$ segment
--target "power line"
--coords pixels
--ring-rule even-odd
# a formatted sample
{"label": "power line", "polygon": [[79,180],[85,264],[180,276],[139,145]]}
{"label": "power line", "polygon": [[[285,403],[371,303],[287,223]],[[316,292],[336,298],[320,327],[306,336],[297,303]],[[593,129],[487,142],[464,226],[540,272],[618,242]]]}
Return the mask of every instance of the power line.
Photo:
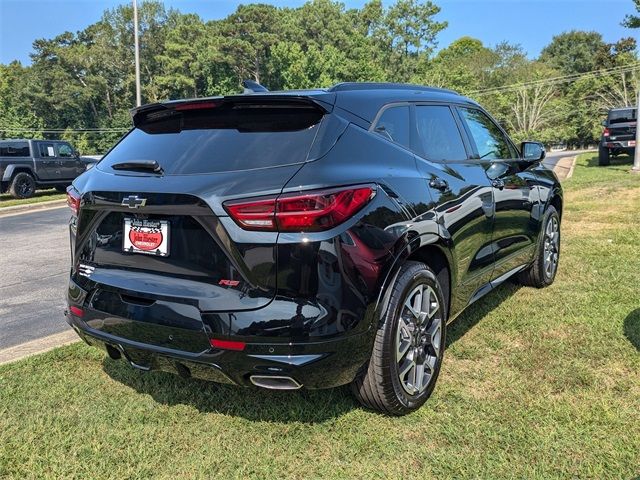
{"label": "power line", "polygon": [[631,72],[640,69],[640,62],[634,62],[634,63],[611,68],[561,76],[527,82],[518,83],[469,92],[468,95],[479,96],[492,93],[496,93],[525,88],[548,85],[553,85],[572,82],[584,78],[593,76],[594,77],[616,74]]}

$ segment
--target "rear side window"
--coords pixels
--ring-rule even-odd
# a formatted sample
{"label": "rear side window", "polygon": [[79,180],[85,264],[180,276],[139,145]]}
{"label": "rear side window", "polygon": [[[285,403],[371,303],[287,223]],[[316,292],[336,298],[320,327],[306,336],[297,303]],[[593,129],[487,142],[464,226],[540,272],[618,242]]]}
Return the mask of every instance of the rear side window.
{"label": "rear side window", "polygon": [[638,120],[636,119],[637,114],[635,109],[628,109],[624,110],[618,110],[609,112],[608,120],[610,124],[631,122]]}
{"label": "rear side window", "polygon": [[50,143],[40,143],[39,146],[40,157],[45,158],[54,157],[56,156],[54,144]]}
{"label": "rear side window", "polygon": [[231,105],[205,109],[168,110],[150,114],[149,119],[145,119],[110,151],[98,165],[102,171],[117,163],[139,160],[156,160],[167,175],[202,174],[253,169],[304,162],[313,143],[323,117],[323,112],[311,106],[271,105],[250,105],[237,106]]}
{"label": "rear side window", "polygon": [[375,132],[392,141],[408,148],[410,144],[410,114],[409,106],[405,105],[400,105],[387,108],[384,110],[379,119],[374,130]]}
{"label": "rear side window", "polygon": [[30,151],[29,146],[27,142],[13,142],[9,143],[0,144],[0,157],[30,157]]}
{"label": "rear side window", "polygon": [[467,159],[467,155],[461,135],[450,108],[446,106],[422,106],[420,105],[416,107],[416,123],[422,149],[426,159],[436,161],[461,161]]}
{"label": "rear side window", "polygon": [[505,136],[498,126],[485,114],[481,110],[466,108],[459,108],[462,116],[467,125],[477,149],[480,158],[490,160],[509,159],[518,157],[517,153],[510,145]]}

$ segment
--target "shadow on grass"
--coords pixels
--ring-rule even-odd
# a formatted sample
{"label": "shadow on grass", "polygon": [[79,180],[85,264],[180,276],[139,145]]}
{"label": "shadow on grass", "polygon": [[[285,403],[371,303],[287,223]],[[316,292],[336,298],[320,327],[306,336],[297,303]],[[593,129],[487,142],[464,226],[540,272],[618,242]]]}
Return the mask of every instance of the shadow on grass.
{"label": "shadow on grass", "polygon": [[[222,385],[196,379],[185,379],[169,373],[161,372],[141,372],[132,368],[122,360],[113,361],[106,356],[103,362],[103,370],[114,380],[130,387],[140,393],[149,395],[158,403],[169,405],[189,405],[204,413],[217,413],[241,417],[254,421],[320,423],[341,416],[358,407],[358,403],[351,394],[347,386],[334,389],[320,390],[304,390],[289,392],[270,391],[249,387]],[[518,290],[518,286],[508,282],[478,301],[448,326],[447,347],[459,339],[489,313]]]}
{"label": "shadow on grass", "polygon": [[640,352],[640,307],[630,313],[625,319],[623,325],[624,335],[635,348]]}
{"label": "shadow on grass", "polygon": [[470,306],[455,319],[452,323],[447,326],[447,348],[461,338],[480,321],[488,315],[502,303],[516,293],[521,288],[518,284],[508,281],[500,286]]}
{"label": "shadow on grass", "polygon": [[[633,157],[625,154],[613,157],[610,157],[610,166],[614,166],[633,165]],[[593,167],[606,168],[606,166],[600,166],[597,153],[595,155],[589,158],[587,164],[588,167]]]}
{"label": "shadow on grass", "polygon": [[204,413],[217,413],[241,417],[254,421],[318,423],[338,417],[352,410],[359,405],[351,395],[348,387],[323,390],[304,390],[284,392],[245,387],[218,384],[193,378],[185,379],[173,374],[158,371],[142,372],[134,369],[122,360],[113,360],[106,357],[103,361],[103,370],[114,380],[130,387],[140,393],[149,395],[158,403],[169,405],[189,405]]}

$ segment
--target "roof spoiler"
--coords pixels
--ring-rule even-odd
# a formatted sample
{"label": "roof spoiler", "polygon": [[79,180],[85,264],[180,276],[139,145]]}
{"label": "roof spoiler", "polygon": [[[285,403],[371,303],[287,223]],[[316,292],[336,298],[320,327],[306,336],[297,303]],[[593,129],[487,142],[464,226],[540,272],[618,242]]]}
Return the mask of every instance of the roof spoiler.
{"label": "roof spoiler", "polygon": [[268,105],[311,106],[319,110],[323,113],[330,113],[333,108],[333,94],[326,94],[330,98],[322,99],[312,95],[279,94],[269,93],[262,95],[258,92],[250,95],[234,95],[222,97],[214,97],[174,101],[144,105],[131,110],[131,114],[134,127],[138,128],[144,124],[167,118],[177,113],[192,110],[203,110],[232,105],[240,106],[245,105]]}

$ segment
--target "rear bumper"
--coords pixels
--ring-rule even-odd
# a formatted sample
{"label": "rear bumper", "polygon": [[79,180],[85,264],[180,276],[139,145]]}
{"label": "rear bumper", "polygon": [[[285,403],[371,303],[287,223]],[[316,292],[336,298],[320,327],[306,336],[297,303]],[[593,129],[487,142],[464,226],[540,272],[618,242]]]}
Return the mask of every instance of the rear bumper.
{"label": "rear bumper", "polygon": [[606,148],[625,151],[633,151],[635,148],[635,140],[629,140],[631,141],[624,140],[626,141],[602,141],[602,145]]}
{"label": "rear bumper", "polygon": [[265,343],[259,337],[255,343],[248,342],[243,351],[234,351],[211,348],[196,353],[137,342],[91,328],[83,319],[67,312],[67,321],[87,344],[103,349],[114,359],[123,359],[133,367],[144,371],[157,370],[214,382],[250,386],[252,376],[289,377],[306,389],[332,388],[351,382],[360,368],[369,358],[371,351],[371,332],[351,335],[329,341],[301,343]]}

